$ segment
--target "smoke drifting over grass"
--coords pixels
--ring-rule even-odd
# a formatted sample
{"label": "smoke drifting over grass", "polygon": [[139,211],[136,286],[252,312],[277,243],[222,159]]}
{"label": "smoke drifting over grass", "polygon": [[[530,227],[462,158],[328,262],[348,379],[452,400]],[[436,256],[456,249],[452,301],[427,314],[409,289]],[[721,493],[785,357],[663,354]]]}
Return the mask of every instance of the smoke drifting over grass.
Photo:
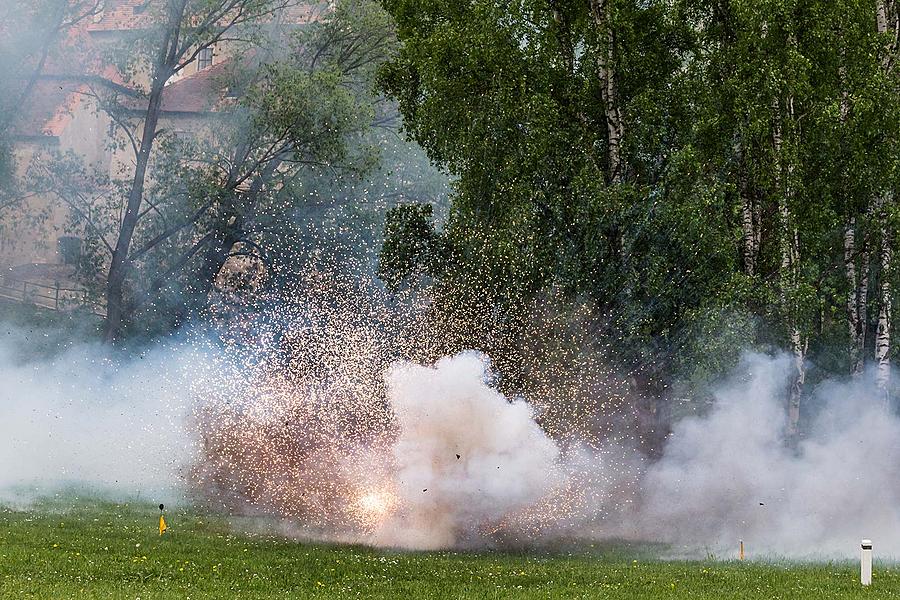
{"label": "smoke drifting over grass", "polygon": [[556,439],[541,427],[527,398],[506,398],[495,389],[487,360],[474,352],[447,357],[432,365],[383,361],[367,328],[358,329],[316,369],[251,368],[186,346],[164,346],[127,362],[115,361],[99,348],[84,346],[47,360],[22,362],[16,356],[24,334],[14,334],[0,346],[0,377],[4,419],[0,420],[0,485],[3,501],[27,498],[66,484],[80,484],[96,491],[171,499],[181,493],[232,512],[276,517],[290,533],[310,538],[416,549],[539,545],[569,539],[630,538],[671,543],[674,552],[689,555],[709,551],[728,558],[743,538],[751,556],[853,556],[860,537],[873,537],[881,555],[900,555],[900,423],[879,405],[869,380],[825,383],[815,391],[822,407],[804,440],[793,450],[783,443],[784,399],[789,366],[786,359],[749,353],[719,392],[709,413],[678,422],[659,459],[651,463],[620,441],[610,445]]}
{"label": "smoke drifting over grass", "polygon": [[784,400],[789,379],[789,358],[747,354],[728,383],[718,391],[713,409],[705,417],[686,419],[676,425],[661,460],[651,466],[642,480],[643,508],[630,518],[640,535],[690,547],[703,546],[734,551],[740,538],[754,554],[843,556],[855,554],[860,538],[870,537],[878,541],[880,553],[900,556],[900,421],[877,400],[879,396],[872,376],[851,382],[826,382],[815,392],[822,411],[809,428],[809,435],[793,450],[784,445],[782,435],[786,426]]}
{"label": "smoke drifting over grass", "polygon": [[82,345],[47,359],[22,361],[21,355],[31,346],[31,337],[42,333],[7,330],[0,346],[0,440],[0,500],[10,502],[25,501],[69,485],[88,488],[89,493],[172,497],[182,493],[180,470],[193,459],[191,442],[184,427],[190,400],[185,391],[187,352],[173,348],[161,348],[124,363],[94,345]]}

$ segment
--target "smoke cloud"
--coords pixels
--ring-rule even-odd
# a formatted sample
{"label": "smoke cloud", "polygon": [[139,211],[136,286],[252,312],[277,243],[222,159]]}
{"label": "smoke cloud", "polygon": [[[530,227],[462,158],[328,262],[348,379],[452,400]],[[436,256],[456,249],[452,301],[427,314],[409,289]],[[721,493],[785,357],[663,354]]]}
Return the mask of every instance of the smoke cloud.
{"label": "smoke cloud", "polygon": [[469,548],[513,544],[531,546],[571,539],[627,538],[668,543],[674,554],[732,556],[741,538],[752,557],[850,557],[862,536],[875,539],[881,556],[900,554],[900,421],[879,404],[871,379],[825,382],[814,391],[816,412],[805,438],[793,449],[784,443],[784,402],[789,372],[788,359],[749,353],[719,391],[709,412],[677,422],[660,458],[651,462],[621,441],[598,444],[552,438],[526,398],[506,398],[496,389],[487,358],[469,351],[429,365],[371,360],[370,337],[357,332],[352,338],[355,352],[333,354],[323,368],[294,376],[279,369],[248,375],[247,365],[230,365],[195,346],[171,344],[121,361],[89,344],[42,360],[23,360],[19,353],[29,334],[11,331],[0,347],[0,398],[4,413],[0,429],[0,501],[19,502],[74,483],[94,492],[174,500],[181,495],[229,512],[272,516],[290,533],[309,538],[415,549]]}
{"label": "smoke cloud", "polygon": [[816,556],[848,556],[854,554],[860,538],[878,538],[880,554],[900,555],[900,421],[879,403],[873,376],[850,382],[829,381],[818,387],[812,404],[822,406],[806,437],[795,450],[784,445],[785,414],[784,407],[790,367],[788,358],[749,354],[743,360],[730,381],[717,392],[715,405],[707,416],[687,419],[676,425],[661,460],[650,466],[642,481],[643,506],[633,517],[639,535],[692,548],[700,546],[733,553],[740,538],[757,555]]}
{"label": "smoke cloud", "polygon": [[535,504],[562,483],[559,448],[535,422],[532,410],[524,400],[509,401],[486,383],[486,363],[477,354],[469,353],[441,359],[433,368],[410,364],[396,365],[387,375],[389,401],[395,415],[399,434],[391,446],[398,508],[379,526],[374,539],[382,543],[422,549],[448,548],[478,538],[486,528],[495,527],[505,518]]}
{"label": "smoke cloud", "polygon": [[96,494],[137,495],[177,499],[182,493],[180,471],[193,460],[192,444],[185,428],[185,417],[189,411],[190,398],[184,393],[189,354],[174,347],[159,348],[124,361],[93,345],[81,345],[48,359],[24,360],[22,356],[43,333],[8,330],[0,346],[0,440],[0,501],[21,502],[69,486],[84,488]]}

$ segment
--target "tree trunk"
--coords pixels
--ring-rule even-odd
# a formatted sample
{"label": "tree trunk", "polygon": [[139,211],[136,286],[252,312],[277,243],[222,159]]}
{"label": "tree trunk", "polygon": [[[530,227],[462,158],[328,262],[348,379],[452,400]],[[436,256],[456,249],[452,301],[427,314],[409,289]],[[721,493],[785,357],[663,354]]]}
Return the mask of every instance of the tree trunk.
{"label": "tree trunk", "polygon": [[107,281],[107,315],[104,324],[103,336],[105,341],[112,342],[120,336],[124,311],[124,285],[128,269],[127,258],[140,211],[147,168],[158,121],[162,92],[162,85],[157,91],[155,82],[151,94],[145,121],[140,150],[137,158],[134,178],[117,242],[113,253]]}
{"label": "tree trunk", "polygon": [[888,399],[890,379],[890,362],[889,364],[892,308],[891,267],[893,250],[891,229],[886,225],[888,216],[885,213],[886,198],[882,203],[880,214],[881,225],[880,230],[880,265],[881,269],[879,290],[880,294],[880,305],[875,344],[875,357],[877,366],[876,377],[877,386],[883,402],[887,403]]}
{"label": "tree trunk", "polygon": [[878,33],[882,34],[888,32],[891,26],[891,21],[892,3],[888,0],[878,0],[876,3],[876,26]]}
{"label": "tree trunk", "polygon": [[741,206],[742,243],[742,255],[745,274],[751,277],[756,274],[760,241],[759,203],[750,185],[748,171],[746,163],[746,157],[742,149],[738,148],[739,175],[739,191]]}
{"label": "tree trunk", "polygon": [[[790,440],[795,442],[799,436],[799,426],[802,394],[805,381],[805,363],[808,341],[804,339],[799,326],[795,300],[791,296],[796,292],[799,281],[799,247],[798,232],[791,213],[794,194],[794,165],[791,157],[785,157],[781,120],[781,114],[777,101],[774,106],[775,122],[773,134],[773,141],[780,226],[779,246],[781,255],[780,290],[782,309],[787,320],[789,340],[793,360],[794,372],[790,386],[787,412],[788,420],[787,434]],[[793,101],[789,97],[785,103],[789,119],[793,120]]]}
{"label": "tree trunk", "polygon": [[[892,308],[891,288],[892,232],[888,225],[887,204],[892,198],[891,194],[885,193],[880,196],[877,204],[880,229],[880,260],[879,313],[875,344],[875,355],[877,367],[876,376],[876,383],[883,402],[887,403],[889,399],[890,367],[889,361]],[[879,34],[885,34],[892,31],[896,32],[900,31],[900,14],[894,0],[876,0],[876,26]],[[884,71],[890,71],[897,40],[895,32],[895,37],[884,57],[883,64]]]}
{"label": "tree trunk", "polygon": [[[864,239],[859,275],[856,270],[857,250],[856,235],[857,223],[854,203],[847,198],[848,192],[844,189],[846,211],[848,216],[845,227],[844,242],[844,265],[848,289],[847,294],[847,311],[849,342],[848,351],[850,374],[856,378],[864,371],[865,361],[865,347],[867,328],[867,317],[866,313],[868,285],[868,235]],[[844,136],[850,109],[850,97],[845,64],[845,53],[842,48],[840,65],[838,71],[841,86],[840,115],[841,135]]]}
{"label": "tree trunk", "polygon": [[859,347],[859,359],[860,363],[858,368],[861,373],[865,366],[865,360],[866,346],[868,338],[868,302],[869,284],[871,268],[870,261],[870,237],[867,232],[863,238],[863,247],[860,257],[858,276],[857,296],[858,321],[859,331],[857,343]]}
{"label": "tree trunk", "polygon": [[103,339],[107,342],[115,341],[120,335],[125,312],[124,301],[125,282],[129,267],[128,256],[132,239],[140,214],[147,169],[157,132],[157,127],[165,84],[171,75],[171,47],[178,45],[177,34],[181,16],[179,13],[176,21],[171,17],[154,66],[154,74],[144,120],[140,147],[136,160],[135,171],[116,245],[113,252],[107,279],[106,297],[107,313],[103,328]]}
{"label": "tree trunk", "polygon": [[856,243],[856,218],[851,216],[845,230],[844,241],[844,251],[845,273],[848,285],[847,304],[849,343],[850,372],[854,376],[858,376],[864,371],[865,361],[865,351],[867,332],[867,312],[869,268],[868,235],[864,238],[862,251],[859,252],[860,258],[859,272],[857,273],[856,263],[858,250]]}
{"label": "tree trunk", "polygon": [[861,351],[858,343],[860,329],[857,299],[857,281],[855,265],[855,218],[851,217],[845,229],[844,240],[844,253],[845,275],[848,287],[847,302],[849,353],[850,372],[854,375],[858,375],[859,371]]}
{"label": "tree trunk", "polygon": [[624,121],[618,96],[617,77],[615,66],[615,36],[609,21],[609,11],[608,0],[591,0],[590,4],[593,19],[597,29],[599,63],[598,68],[607,129],[608,145],[608,173],[609,183],[613,185],[622,183],[625,178],[625,165],[621,155],[624,136]]}
{"label": "tree trunk", "polygon": [[791,198],[789,188],[779,202],[779,211],[782,230],[780,244],[782,258],[781,267],[782,274],[781,299],[788,322],[789,338],[794,368],[794,372],[790,387],[788,407],[788,436],[795,441],[799,434],[800,409],[805,376],[805,360],[808,342],[803,337],[799,327],[793,299],[789,298],[788,294],[795,291],[798,282],[799,254],[796,229],[793,224],[788,201]]}

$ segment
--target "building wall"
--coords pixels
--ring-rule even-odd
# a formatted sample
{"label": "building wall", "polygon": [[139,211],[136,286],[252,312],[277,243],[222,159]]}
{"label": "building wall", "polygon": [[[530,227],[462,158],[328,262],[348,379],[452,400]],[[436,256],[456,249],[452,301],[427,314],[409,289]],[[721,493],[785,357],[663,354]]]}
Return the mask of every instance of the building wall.
{"label": "building wall", "polygon": [[[29,165],[36,155],[47,156],[54,152],[71,152],[82,160],[85,165],[100,170],[111,180],[126,181],[132,177],[135,161],[134,152],[126,134],[119,128],[111,127],[111,120],[97,107],[96,100],[87,96],[80,96],[69,108],[67,121],[55,137],[51,135],[19,140],[14,144],[18,178],[24,177]],[[17,210],[0,212],[0,268],[31,263],[57,263],[61,261],[56,241],[62,236],[82,237],[83,231],[72,230],[69,224],[70,209],[53,195],[36,195],[23,202]],[[211,135],[207,119],[195,114],[164,114],[160,120],[158,128],[186,134],[198,139]],[[101,52],[127,47],[120,32],[102,32],[91,36]],[[222,43],[213,48],[213,65],[228,59],[233,48],[228,43]],[[198,63],[196,59],[167,83],[167,86],[198,73]],[[132,83],[147,89],[150,79],[148,69],[139,69],[133,74]],[[136,139],[140,139],[141,133],[140,121],[134,121]],[[148,184],[152,181],[152,169],[148,174]]]}
{"label": "building wall", "polygon": [[[83,232],[72,229],[69,223],[70,208],[54,194],[41,193],[30,196],[15,207],[0,214],[0,267],[36,263],[58,263],[61,259],[58,252],[57,241],[60,236],[81,236]],[[65,126],[58,135],[47,135],[18,140],[13,147],[16,164],[16,176],[23,182],[29,177],[29,169],[35,161],[51,162],[56,160],[55,155],[70,153],[80,159],[88,169],[108,170],[112,153],[107,145],[109,120],[104,114],[96,110],[95,100],[87,96],[79,96],[67,113]],[[34,184],[41,186],[39,178]]]}
{"label": "building wall", "polygon": [[[37,259],[47,256],[46,242],[48,237],[36,224],[38,216],[48,211],[48,198],[41,196],[31,197],[5,209],[0,215],[0,267],[4,268],[25,262],[32,262]],[[23,177],[35,153],[47,151],[57,145],[58,139],[49,137],[44,140],[37,140],[17,143],[14,148],[13,155],[16,167],[15,175],[18,179]]]}

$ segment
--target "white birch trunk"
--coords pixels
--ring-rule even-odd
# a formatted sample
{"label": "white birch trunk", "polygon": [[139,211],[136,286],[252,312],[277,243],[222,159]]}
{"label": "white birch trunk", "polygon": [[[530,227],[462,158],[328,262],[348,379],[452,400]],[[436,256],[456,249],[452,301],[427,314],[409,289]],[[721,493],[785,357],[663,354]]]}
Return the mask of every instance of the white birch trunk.
{"label": "white birch trunk", "polygon": [[[780,233],[779,242],[781,257],[781,298],[782,308],[788,321],[788,332],[794,370],[789,392],[788,407],[788,437],[795,441],[799,434],[800,411],[803,387],[805,383],[806,367],[805,361],[808,344],[800,331],[794,302],[788,295],[795,293],[799,280],[799,247],[798,232],[791,213],[791,206],[793,198],[793,162],[791,158],[785,158],[784,153],[780,111],[777,102],[774,104],[775,124],[773,134],[776,168],[776,183],[780,224]],[[793,118],[793,101],[789,98],[787,102],[788,117]]]}
{"label": "white birch trunk", "polygon": [[753,199],[743,194],[741,195],[742,211],[743,247],[744,269],[746,274],[751,277],[755,275],[756,271],[757,256],[756,235],[756,227],[754,205]]}
{"label": "white birch trunk", "polygon": [[851,217],[846,227],[844,237],[844,252],[845,274],[848,286],[847,301],[847,308],[849,343],[849,360],[851,373],[855,376],[861,372],[862,360],[862,349],[859,345],[860,328],[858,306],[856,266],[855,226],[856,222],[855,218]]}
{"label": "white birch trunk", "polygon": [[[849,341],[848,353],[851,376],[857,377],[863,373],[865,366],[866,335],[868,322],[866,313],[868,286],[868,235],[864,236],[859,274],[856,267],[858,250],[856,237],[857,222],[852,203],[847,202],[849,216],[845,226],[844,243],[844,256],[845,274],[848,286],[847,299],[847,310]],[[840,105],[840,122],[842,130],[846,125],[850,110],[850,99],[845,64],[844,66],[845,54],[842,48],[841,57],[842,63],[839,67],[839,76],[842,87]]]}
{"label": "white birch trunk", "polygon": [[[889,363],[892,309],[891,268],[893,249],[893,236],[887,221],[887,205],[892,199],[892,194],[886,193],[880,196],[876,213],[879,220],[880,246],[879,256],[881,271],[879,291],[879,312],[875,344],[875,355],[877,368],[876,375],[877,386],[883,401],[887,403],[890,380],[890,367]],[[900,37],[900,14],[896,0],[876,0],[876,24],[879,35],[893,34],[881,65],[885,70],[891,72]]]}
{"label": "white birch trunk", "polygon": [[[853,376],[858,376],[865,370],[865,355],[868,321],[867,311],[869,278],[869,266],[868,235],[864,236],[861,250],[857,247],[856,238],[856,217],[851,217],[846,228],[844,238],[844,249],[845,273],[848,285],[847,300],[848,328],[850,343],[849,349],[850,363],[850,371]],[[857,254],[859,255],[859,271],[856,266]]]}
{"label": "white birch trunk", "polygon": [[752,277],[756,274],[760,241],[759,204],[751,190],[745,162],[745,156],[741,145],[737,144],[736,150],[739,166],[739,179],[738,192],[740,197],[741,207],[742,244],[743,265],[745,274]]}
{"label": "white birch trunk", "polygon": [[615,36],[609,21],[609,11],[608,0],[590,0],[592,16],[597,29],[599,48],[599,63],[598,67],[607,128],[608,144],[608,175],[610,184],[618,184],[623,182],[625,177],[625,169],[621,148],[625,134],[623,116],[618,97],[617,78],[615,66]]}
{"label": "white birch trunk", "polygon": [[885,199],[882,204],[882,208],[879,215],[881,221],[880,232],[881,236],[880,245],[880,264],[881,268],[879,289],[880,295],[879,301],[880,305],[875,343],[876,375],[876,383],[883,402],[887,402],[888,398],[890,379],[890,354],[892,307],[891,268],[893,251],[891,230],[886,226],[887,218],[884,209]]}
{"label": "white birch trunk", "polygon": [[859,328],[857,344],[860,349],[860,362],[859,369],[863,371],[864,367],[865,352],[868,335],[868,299],[870,272],[870,254],[869,250],[870,242],[869,235],[865,234],[863,238],[863,248],[860,254],[859,275],[857,294],[858,320]]}

